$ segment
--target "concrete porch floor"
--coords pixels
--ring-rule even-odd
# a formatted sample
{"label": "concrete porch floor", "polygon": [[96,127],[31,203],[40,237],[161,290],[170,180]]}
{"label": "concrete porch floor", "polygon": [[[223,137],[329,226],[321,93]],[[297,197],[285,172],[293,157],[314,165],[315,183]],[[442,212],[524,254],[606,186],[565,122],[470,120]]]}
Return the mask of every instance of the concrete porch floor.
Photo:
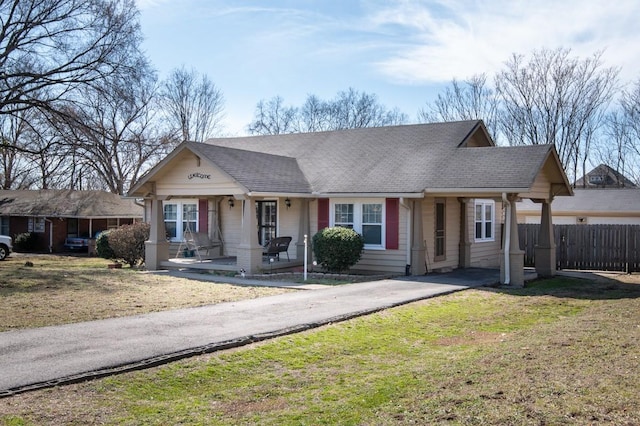
{"label": "concrete porch floor", "polygon": [[[194,269],[210,271],[221,271],[238,272],[237,259],[236,257],[229,256],[225,257],[209,258],[203,257],[200,259],[196,257],[186,258],[173,258],[160,262],[161,267],[169,269]],[[265,273],[290,269],[303,266],[303,262],[293,259],[289,261],[282,259],[263,257],[262,268]]]}

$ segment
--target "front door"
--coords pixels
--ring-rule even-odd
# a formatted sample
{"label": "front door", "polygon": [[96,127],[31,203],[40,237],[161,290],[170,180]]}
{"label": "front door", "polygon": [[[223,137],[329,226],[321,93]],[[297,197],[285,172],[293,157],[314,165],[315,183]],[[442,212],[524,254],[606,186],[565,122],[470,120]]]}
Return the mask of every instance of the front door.
{"label": "front door", "polygon": [[276,228],[277,220],[277,201],[257,201],[256,205],[258,224],[258,236],[260,245],[264,245],[269,241],[277,236]]}

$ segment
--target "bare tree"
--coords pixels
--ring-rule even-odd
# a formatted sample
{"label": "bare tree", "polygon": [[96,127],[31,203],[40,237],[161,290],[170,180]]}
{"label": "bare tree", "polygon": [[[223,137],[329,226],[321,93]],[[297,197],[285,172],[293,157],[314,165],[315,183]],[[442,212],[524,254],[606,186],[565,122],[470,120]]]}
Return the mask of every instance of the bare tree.
{"label": "bare tree", "polygon": [[378,102],[376,95],[358,91],[351,88],[346,91],[339,92],[335,99],[328,101],[323,101],[314,95],[309,95],[301,108],[284,106],[282,97],[277,96],[266,102],[262,100],[258,103],[253,121],[248,127],[249,132],[253,134],[273,134],[320,131],[384,126],[402,124],[408,121],[408,116],[396,108],[390,110]]}
{"label": "bare tree", "polygon": [[125,60],[141,41],[137,10],[133,0],[1,0],[0,5],[0,114],[13,114],[33,108],[52,110],[61,99],[67,98],[80,87],[93,84],[109,75],[123,71]]}
{"label": "bare tree", "polygon": [[77,165],[77,159],[74,155],[74,145],[65,140],[60,133],[56,124],[59,120],[58,115],[36,110],[30,110],[29,119],[25,120],[26,130],[25,136],[29,141],[29,152],[23,153],[29,160],[29,165],[34,174],[34,185],[41,189],[60,188],[74,188],[73,182],[74,170]]}
{"label": "bare tree", "polygon": [[496,78],[496,90],[501,99],[500,125],[506,139],[512,145],[533,144],[555,144],[567,172],[574,175],[581,163],[589,154],[589,143],[602,123],[604,111],[615,93],[617,82],[618,69],[603,67],[600,52],[589,58],[583,59],[570,56],[570,50],[564,49],[534,51],[528,63],[522,55],[513,55]]}
{"label": "bare tree", "polygon": [[439,94],[433,103],[427,103],[426,107],[417,112],[420,122],[432,122],[482,119],[492,136],[497,139],[499,135],[498,126],[498,100],[494,91],[487,83],[487,75],[483,73],[474,75],[468,79],[460,82],[455,79],[451,81],[451,86],[445,88],[444,93]]}
{"label": "bare tree", "polygon": [[[628,177],[635,177],[628,175],[637,168],[638,164],[636,164],[637,154],[632,151],[632,132],[626,122],[626,118],[622,109],[617,109],[609,113],[606,119],[603,135],[593,147],[590,153],[591,157],[592,165],[603,164],[607,165],[616,171]],[[586,186],[587,181],[583,179],[583,186]]]}
{"label": "bare tree", "polygon": [[76,103],[73,109],[65,114],[69,117],[65,130],[67,139],[73,141],[70,147],[85,167],[81,172],[86,183],[87,178],[95,177],[103,188],[117,194],[124,194],[132,181],[136,180],[152,162],[158,159],[167,152],[168,146],[167,141],[153,134],[152,120],[154,113],[152,107],[156,88],[154,75],[143,58],[138,58],[136,67],[138,71],[127,78],[107,79],[103,87],[87,88],[82,98],[84,103]]}
{"label": "bare tree", "polygon": [[33,177],[29,163],[25,146],[29,142],[26,136],[27,130],[27,121],[23,117],[29,113],[23,111],[12,115],[0,115],[0,137],[2,144],[0,147],[0,161],[1,165],[0,174],[0,189],[25,189],[30,187],[33,183]]}
{"label": "bare tree", "polygon": [[405,114],[396,109],[389,110],[378,102],[376,95],[358,91],[350,87],[347,91],[339,92],[338,97],[331,103],[329,123],[330,122],[331,129],[347,129],[369,127],[377,127],[403,124],[409,119]]}
{"label": "bare tree", "polygon": [[331,106],[330,103],[322,100],[315,95],[310,95],[306,98],[305,102],[299,111],[299,124],[298,130],[302,132],[315,132],[327,130],[331,128],[330,117]]}
{"label": "bare tree", "polygon": [[640,155],[640,79],[635,82],[635,83],[630,90],[624,90],[620,103],[622,111],[624,115],[624,123],[627,126],[631,136],[628,140],[628,147],[630,151],[635,152],[636,155]]}
{"label": "bare tree", "polygon": [[298,131],[297,122],[296,124],[298,111],[296,107],[288,107],[284,105],[283,97],[277,96],[267,101],[261,100],[257,104],[253,121],[249,124],[248,129],[249,133],[260,135],[273,135],[289,133],[294,133]]}
{"label": "bare tree", "polygon": [[161,96],[161,103],[166,118],[169,122],[172,134],[177,134],[181,141],[194,141],[201,142],[220,132],[223,114],[224,98],[221,92],[206,75],[199,76],[195,70],[188,71],[183,67],[173,71],[163,85]]}

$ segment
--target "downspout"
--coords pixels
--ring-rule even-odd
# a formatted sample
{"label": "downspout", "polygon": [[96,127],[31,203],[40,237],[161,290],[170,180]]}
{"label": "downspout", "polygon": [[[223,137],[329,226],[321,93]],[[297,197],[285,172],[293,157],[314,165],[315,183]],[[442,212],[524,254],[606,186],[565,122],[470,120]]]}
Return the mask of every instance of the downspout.
{"label": "downspout", "polygon": [[507,197],[507,193],[502,193],[502,197],[503,203],[506,203],[505,218],[505,229],[504,248],[503,246],[504,254],[504,274],[505,280],[504,284],[509,285],[510,283],[510,259],[509,255],[511,234],[511,205]]}

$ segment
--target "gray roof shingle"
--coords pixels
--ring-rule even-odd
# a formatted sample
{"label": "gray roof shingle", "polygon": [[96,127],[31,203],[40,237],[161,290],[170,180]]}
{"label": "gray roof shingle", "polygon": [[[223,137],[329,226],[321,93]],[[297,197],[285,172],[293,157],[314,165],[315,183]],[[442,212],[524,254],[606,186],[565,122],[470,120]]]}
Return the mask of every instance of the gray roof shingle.
{"label": "gray roof shingle", "polygon": [[143,208],[135,203],[133,199],[125,199],[118,195],[102,191],[45,190],[0,190],[0,216],[22,216],[92,218],[143,218]]}
{"label": "gray roof shingle", "polygon": [[[549,145],[518,147],[461,147],[462,142],[479,129],[480,120],[358,129],[300,134],[211,139],[197,146],[207,157],[240,182],[249,182],[245,187],[259,192],[259,187],[274,193],[276,188],[303,190],[295,182],[308,184],[311,190],[318,193],[417,193],[426,189],[453,188],[489,189],[504,188],[516,188],[529,189],[542,164],[553,148]],[[292,172],[284,174],[280,180],[269,185],[264,169],[270,170],[274,164]],[[230,154],[232,166],[223,163],[224,155],[202,145],[241,149],[237,158]],[[255,160],[255,167],[245,164]],[[257,153],[252,158],[246,151]]]}
{"label": "gray roof shingle", "polygon": [[265,192],[276,192],[307,193],[311,192],[311,188],[300,168],[295,158],[260,152],[250,151],[188,141],[185,145],[195,152],[215,163],[223,171],[250,191]]}

